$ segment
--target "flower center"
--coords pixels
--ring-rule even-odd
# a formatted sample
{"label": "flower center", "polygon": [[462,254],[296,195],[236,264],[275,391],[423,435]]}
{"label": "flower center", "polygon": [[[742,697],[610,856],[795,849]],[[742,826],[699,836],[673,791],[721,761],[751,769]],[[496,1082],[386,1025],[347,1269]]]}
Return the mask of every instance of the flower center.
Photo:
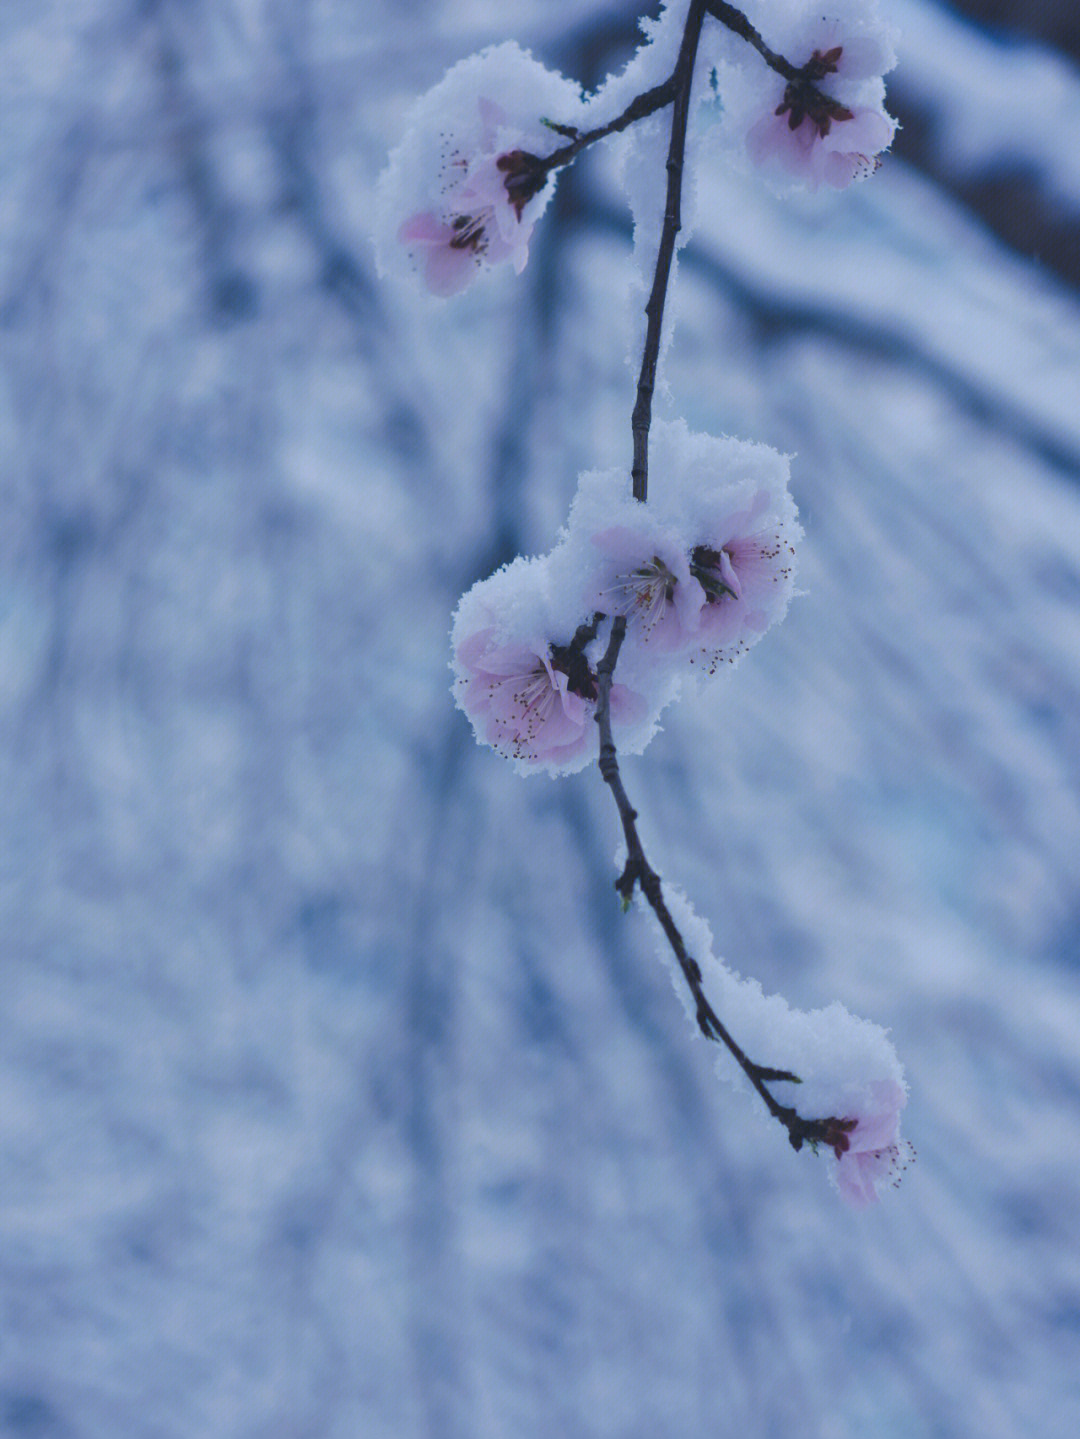
{"label": "flower center", "polygon": [[532,712],[538,719],[545,719],[550,712],[556,693],[547,670],[540,665],[525,676],[521,687],[515,694],[515,698],[521,705],[524,712]]}
{"label": "flower center", "polygon": [[450,248],[470,251],[476,254],[482,254],[487,248],[488,241],[486,227],[493,213],[488,207],[474,216],[464,215],[455,216],[450,225],[455,233],[448,243]]}
{"label": "flower center", "polygon": [[795,132],[807,117],[821,138],[829,135],[833,122],[854,119],[853,111],[819,90],[816,85],[828,74],[836,73],[843,47],[836,46],[825,52],[815,50],[810,58],[800,69],[797,78],[788,82],[782,101],[774,113],[778,116],[788,114],[788,127]]}
{"label": "flower center", "polygon": [[517,149],[499,156],[496,160],[496,167],[504,176],[504,184],[509,200],[515,211],[517,219],[521,220],[524,207],[547,183],[547,171],[542,160],[531,153]]}
{"label": "flower center", "polygon": [[636,613],[644,628],[651,629],[663,615],[668,604],[673,601],[677,579],[660,557],[653,555],[652,560],[617,578],[603,593],[614,597],[616,612],[623,614]]}
{"label": "flower center", "polygon": [[550,646],[551,667],[567,676],[567,691],[585,700],[596,700],[598,693],[595,675],[580,648],[570,645],[563,646],[554,644]]}
{"label": "flower center", "polygon": [[741,586],[735,570],[730,549],[726,547],[716,548],[700,544],[691,551],[691,573],[700,583],[709,603],[716,603],[726,596],[737,599],[741,596]]}

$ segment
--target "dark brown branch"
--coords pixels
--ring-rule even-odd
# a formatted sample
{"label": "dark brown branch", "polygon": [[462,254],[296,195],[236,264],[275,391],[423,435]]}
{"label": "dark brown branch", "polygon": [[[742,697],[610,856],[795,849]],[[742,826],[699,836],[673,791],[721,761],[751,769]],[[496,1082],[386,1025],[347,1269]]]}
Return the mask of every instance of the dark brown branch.
{"label": "dark brown branch", "polygon": [[725,0],[705,0],[706,11],[751,45],[762,57],[770,67],[790,82],[801,79],[801,72],[784,57],[771,50],[744,14]]}
{"label": "dark brown branch", "polygon": [[[646,306],[647,329],[632,421],[634,452],[632,475],[634,499],[646,501],[648,482],[648,444],[664,309],[677,236],[681,228],[681,193],[689,105],[698,44],[705,13],[711,13],[753,45],[791,83],[807,84],[807,75],[770,51],[746,17],[721,0],[691,0],[675,72],[666,83],[637,98],[618,119],[595,131],[572,135],[571,142],[544,160],[517,153],[504,157],[508,191],[526,201],[552,169],[570,162],[586,146],[671,102],[673,109],[667,164],[667,192],[664,218],[650,298]],[[654,912],[694,999],[697,1025],[706,1038],[726,1046],[774,1118],[784,1126],[794,1149],[826,1143],[839,1155],[847,1149],[854,1118],[803,1119],[793,1107],[780,1104],[767,1086],[782,1082],[800,1084],[798,1075],[752,1061],[723,1023],[705,996],[701,966],[689,952],[664,898],[661,879],[647,861],[636,825],[637,815],[623,784],[612,729],[610,701],[614,672],[626,632],[627,616],[614,617],[607,648],[595,671],[595,716],[599,732],[599,768],[618,809],[627,851],[624,869],[614,885],[627,907],[638,889]],[[596,637],[603,615],[598,612],[579,628],[568,646],[552,649],[553,662],[565,670],[585,664],[584,647]],[[564,127],[552,126],[560,133],[570,133]]]}
{"label": "dark brown branch", "polygon": [[[602,126],[586,132],[575,132],[571,141],[542,160],[540,168],[544,174],[571,163],[586,147],[612,134],[619,133],[638,121],[669,105],[675,97],[676,75],[637,96],[617,118]],[[567,127],[555,126],[547,123],[559,133],[567,133]]]}
{"label": "dark brown branch", "polygon": [[705,0],[691,0],[690,7],[674,75],[675,94],[673,102],[672,126],[667,165],[667,193],[664,219],[651,292],[646,306],[647,330],[632,422],[634,455],[632,470],[633,496],[643,502],[647,499],[648,477],[648,441],[665,302],[676,239],[681,227],[681,188],[690,95],[699,38],[705,12]]}
{"label": "dark brown branch", "polygon": [[543,189],[551,172],[569,164],[588,146],[612,134],[619,133],[634,123],[671,104],[675,94],[675,82],[674,77],[635,97],[623,112],[607,124],[585,132],[547,120],[545,124],[556,133],[570,137],[570,142],[544,158],[521,150],[511,151],[497,159],[496,164],[503,173],[506,191],[520,218],[524,206]]}
{"label": "dark brown branch", "polygon": [[619,811],[627,852],[626,863],[614,886],[627,906],[637,888],[651,907],[672,950],[695,1001],[697,1023],[705,1038],[723,1044],[735,1059],[774,1118],[786,1128],[792,1147],[798,1150],[807,1142],[814,1146],[824,1142],[839,1154],[848,1147],[847,1135],[856,1121],[834,1118],[804,1120],[793,1107],[780,1105],[766,1085],[779,1082],[800,1083],[799,1077],[790,1072],[757,1064],[748,1057],[712,1008],[704,992],[701,967],[689,952],[663,896],[661,879],[647,861],[636,826],[637,813],[629,799],[622,780],[611,725],[610,700],[614,671],[626,631],[626,616],[617,616],[613,621],[608,647],[596,670],[597,690],[596,713],[600,742],[599,768]]}
{"label": "dark brown branch", "polygon": [[790,128],[795,130],[808,116],[822,137],[827,135],[833,122],[853,119],[852,111],[820,89],[818,83],[836,70],[843,46],[822,53],[816,50],[801,66],[796,66],[783,56],[771,50],[744,14],[725,0],[705,0],[707,12],[753,46],[771,68],[788,82],[777,115],[787,114]]}

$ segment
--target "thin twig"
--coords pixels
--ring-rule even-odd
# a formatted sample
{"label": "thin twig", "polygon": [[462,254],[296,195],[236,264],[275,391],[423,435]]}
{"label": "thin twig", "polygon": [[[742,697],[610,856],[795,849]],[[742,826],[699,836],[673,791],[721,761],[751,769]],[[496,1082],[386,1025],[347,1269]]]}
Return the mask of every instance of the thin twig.
{"label": "thin twig", "polygon": [[749,43],[762,57],[770,67],[790,82],[795,82],[802,78],[800,70],[784,57],[771,50],[745,15],[725,0],[704,0],[707,12]]}
{"label": "thin twig", "polygon": [[539,162],[538,173],[546,173],[569,164],[588,146],[612,134],[619,133],[638,121],[645,118],[670,104],[675,97],[676,79],[675,74],[661,84],[637,96],[618,117],[604,125],[585,132],[575,133],[571,142],[557,150]]}
{"label": "thin twig", "polygon": [[644,502],[647,497],[648,475],[648,440],[665,302],[676,238],[681,227],[681,188],[690,95],[697,49],[705,11],[705,0],[692,0],[673,78],[676,91],[673,103],[672,126],[667,165],[667,193],[664,219],[651,293],[646,306],[647,330],[632,419],[634,455],[631,473],[634,499]]}
{"label": "thin twig", "polygon": [[[610,701],[614,672],[627,629],[626,615],[614,616],[607,648],[596,668],[596,719],[599,732],[599,768],[618,809],[627,851],[625,866],[614,886],[627,906],[638,889],[655,914],[694,999],[698,1026],[705,1038],[725,1045],[771,1113],[785,1128],[796,1151],[805,1143],[829,1143],[839,1153],[848,1147],[847,1134],[855,1122],[835,1118],[806,1120],[792,1107],[779,1104],[767,1085],[780,1082],[800,1083],[798,1075],[762,1065],[750,1060],[705,997],[701,967],[690,953],[665,901],[660,877],[647,861],[636,825],[637,814],[623,784],[612,729]],[[672,129],[667,164],[668,181],[665,214],[651,294],[646,309],[648,324],[632,422],[634,447],[633,494],[642,503],[647,497],[649,430],[664,308],[676,238],[681,226],[681,187],[690,96],[699,37],[706,9],[715,14],[715,0],[692,0],[672,82],[674,86]],[[594,616],[591,629],[595,635],[598,617]]]}
{"label": "thin twig", "polygon": [[608,646],[596,669],[597,695],[595,716],[600,736],[599,769],[614,798],[619,813],[627,850],[626,863],[615,885],[625,905],[631,902],[636,887],[651,907],[669,943],[695,1001],[697,1025],[706,1038],[723,1044],[736,1060],[774,1118],[786,1128],[791,1145],[798,1151],[804,1143],[826,1143],[840,1152],[847,1147],[847,1134],[855,1122],[832,1118],[806,1120],[792,1107],[779,1104],[766,1085],[781,1082],[800,1083],[799,1077],[790,1072],[759,1065],[749,1058],[716,1014],[704,993],[701,967],[690,953],[664,899],[661,879],[647,861],[636,826],[637,813],[629,799],[623,783],[612,733],[610,702],[613,675],[626,630],[626,616],[617,616],[613,621]]}
{"label": "thin twig", "polygon": [[676,79],[674,75],[666,81],[635,97],[620,115],[603,125],[585,132],[547,120],[543,122],[556,133],[571,137],[570,142],[544,157],[517,149],[497,158],[496,164],[503,173],[506,191],[520,218],[525,205],[543,189],[551,172],[569,164],[588,146],[608,136],[621,131],[672,103],[676,93]]}

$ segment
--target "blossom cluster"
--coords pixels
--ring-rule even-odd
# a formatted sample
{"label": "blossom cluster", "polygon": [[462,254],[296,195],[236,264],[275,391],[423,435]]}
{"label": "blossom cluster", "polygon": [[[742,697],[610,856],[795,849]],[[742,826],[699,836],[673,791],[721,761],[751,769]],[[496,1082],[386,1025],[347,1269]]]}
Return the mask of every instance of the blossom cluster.
{"label": "blossom cluster", "polygon": [[788,460],[767,446],[690,433],[682,422],[654,425],[651,457],[657,500],[641,505],[629,495],[628,477],[621,469],[583,474],[566,527],[549,555],[515,561],[473,587],[460,603],[452,631],[455,695],[481,741],[517,763],[518,769],[566,773],[581,768],[595,756],[596,669],[613,616],[626,617],[626,635],[611,696],[612,729],[619,749],[638,753],[655,731],[660,714],[685,680],[735,662],[784,614],[793,591],[794,544],[801,533],[788,485]]}
{"label": "blossom cluster", "polygon": [[[512,42],[493,46],[459,63],[415,104],[376,191],[374,231],[380,274],[419,279],[431,293],[444,298],[459,294],[483,273],[508,261],[519,274],[526,264],[533,231],[552,195],[557,171],[546,163],[569,137],[603,129],[619,112],[670,76],[690,0],[669,0],[657,20],[641,22],[646,41],[623,73],[610,77],[586,102],[577,84],[549,70]],[[700,47],[694,93],[699,101],[720,100],[720,125],[691,130],[690,149],[698,154],[705,144],[760,169],[774,189],[844,187],[873,173],[895,133],[896,123],[885,111],[883,76],[895,63],[892,33],[878,18],[874,0],[831,0],[827,17],[812,0],[750,0],[746,15],[790,69],[774,69],[746,40],[713,20]],[[620,174],[634,210],[636,237],[651,255],[663,204],[665,128],[650,111],[627,133]]]}

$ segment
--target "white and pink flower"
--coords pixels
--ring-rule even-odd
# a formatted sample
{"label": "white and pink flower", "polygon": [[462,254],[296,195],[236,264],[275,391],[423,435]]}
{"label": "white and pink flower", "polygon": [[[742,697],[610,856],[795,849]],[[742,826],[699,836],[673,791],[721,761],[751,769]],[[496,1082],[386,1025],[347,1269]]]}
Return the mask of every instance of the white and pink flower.
{"label": "white and pink flower", "polygon": [[563,764],[580,756],[592,736],[590,701],[596,694],[571,688],[571,677],[553,664],[549,646],[521,642],[499,643],[496,631],[490,627],[467,636],[454,652],[459,674],[455,689],[459,703],[471,720],[479,738],[507,758],[526,762]]}
{"label": "white and pink flower", "polygon": [[839,190],[874,173],[880,163],[880,155],[891,143],[896,126],[883,111],[863,106],[854,109],[837,104],[806,109],[787,101],[788,92],[795,88],[789,85],[783,103],[771,114],[762,117],[747,133],[747,152],[754,163],[763,167],[775,162],[787,175],[813,189],[824,183]]}
{"label": "white and pink flower", "polygon": [[691,643],[698,626],[698,616],[706,597],[701,585],[692,576],[684,545],[654,524],[646,506],[641,506],[640,523],[616,525],[594,534],[591,541],[597,552],[598,571],[584,597],[588,607],[610,615],[625,615],[628,620],[630,642],[651,646],[657,653],[670,654],[684,649]]}
{"label": "white and pink flower", "polygon": [[773,511],[769,491],[761,490],[748,505],[734,511],[710,528],[710,532],[690,552],[690,572],[704,591],[705,601],[698,616],[697,643],[713,671],[722,661],[733,661],[752,646],[785,612],[792,592],[794,571],[793,518]]}
{"label": "white and pink flower", "polygon": [[460,171],[455,183],[448,184],[438,204],[407,219],[396,232],[399,241],[422,268],[427,289],[443,298],[466,289],[480,268],[510,261],[519,275],[526,265],[537,206],[526,216],[529,203],[549,182],[536,157],[518,149],[496,153],[497,133],[506,116],[494,103],[480,98],[479,106],[483,124],[480,152],[472,156],[459,155],[452,166]]}
{"label": "white and pink flower", "polygon": [[833,1146],[837,1157],[835,1180],[841,1196],[855,1208],[864,1208],[876,1202],[884,1186],[897,1184],[912,1155],[911,1147],[899,1139],[900,1114],[907,1101],[906,1093],[898,1081],[889,1079],[869,1083],[865,1102],[855,1117],[855,1125],[839,1130]]}
{"label": "white and pink flower", "polygon": [[777,3],[748,4],[747,13],[760,26],[768,44],[796,69],[785,77],[740,44],[731,43],[719,76],[728,135],[779,189],[801,186],[815,191],[821,184],[840,189],[875,172],[897,126],[885,110],[883,76],[896,64],[892,33],[866,0],[832,0],[825,16],[806,0],[781,0]]}
{"label": "white and pink flower", "polygon": [[[565,773],[592,759],[598,747],[595,720],[596,676],[584,654],[567,645],[521,641],[502,642],[494,626],[467,634],[455,648],[456,698],[474,726],[478,738],[508,759]],[[638,723],[645,712],[642,700],[633,692],[617,682],[611,689],[612,726]]]}
{"label": "white and pink flower", "polygon": [[645,504],[633,499],[628,474],[622,470],[591,471],[581,475],[563,539],[551,558],[557,591],[578,594],[584,611],[628,617],[626,640],[619,658],[619,676],[664,706],[677,691],[688,664],[715,670],[721,660],[737,658],[783,615],[794,589],[794,546],[801,534],[789,488],[789,460],[768,446],[690,432],[683,421],[655,421],[650,444],[651,495]]}
{"label": "white and pink flower", "polygon": [[[454,696],[473,726],[477,739],[511,760],[524,772],[543,769],[553,774],[567,774],[585,766],[599,754],[595,716],[598,690],[595,667],[602,642],[577,628],[583,619],[576,596],[553,583],[549,556],[519,558],[474,585],[461,599],[452,628]],[[645,697],[623,679],[611,686],[612,727],[632,743],[647,741],[649,712]]]}
{"label": "white and pink flower", "polygon": [[508,261],[519,274],[527,262],[531,234],[553,190],[554,176],[545,169],[542,157],[557,147],[553,132],[540,118],[551,113],[571,120],[581,104],[578,88],[550,72],[513,43],[494,47],[457,65],[415,106],[411,123],[380,180],[376,196],[375,233],[380,270],[385,274],[420,275],[428,290],[443,298],[464,291],[481,272]]}

